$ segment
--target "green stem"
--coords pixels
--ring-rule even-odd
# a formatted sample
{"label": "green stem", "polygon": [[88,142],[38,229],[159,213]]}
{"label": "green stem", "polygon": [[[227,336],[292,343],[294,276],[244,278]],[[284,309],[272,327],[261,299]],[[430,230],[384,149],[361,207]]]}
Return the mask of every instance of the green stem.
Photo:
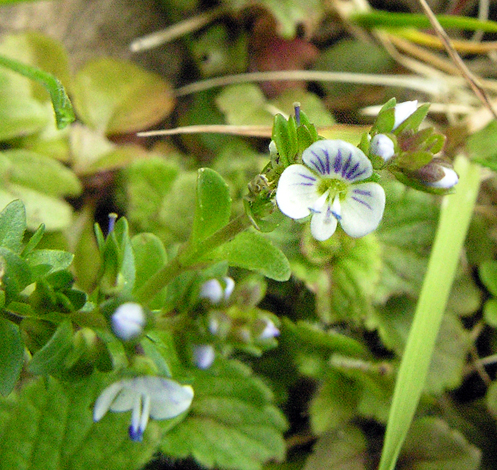
{"label": "green stem", "polygon": [[175,278],[181,273],[193,268],[195,264],[202,262],[206,255],[216,248],[233,239],[237,234],[242,232],[251,226],[250,220],[244,214],[234,219],[224,227],[215,232],[214,234],[197,244],[193,245],[187,243],[172,260],[151,277],[144,285],[139,288],[135,295],[137,301],[147,304],[165,287]]}
{"label": "green stem", "polygon": [[413,418],[424,387],[440,326],[455,275],[461,251],[473,212],[480,183],[480,167],[461,155],[456,159],[455,168],[461,176],[454,195],[444,197],[438,226],[430,259],[407,342],[399,369],[387,425],[384,445],[379,470],[393,470]]}

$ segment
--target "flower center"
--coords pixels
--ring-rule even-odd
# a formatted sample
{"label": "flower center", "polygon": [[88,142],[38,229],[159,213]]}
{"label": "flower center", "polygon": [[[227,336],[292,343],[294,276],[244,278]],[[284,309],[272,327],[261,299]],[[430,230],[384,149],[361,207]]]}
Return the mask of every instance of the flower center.
{"label": "flower center", "polygon": [[318,194],[322,195],[328,191],[327,201],[333,201],[338,195],[342,200],[345,195],[347,191],[349,184],[341,180],[328,178],[322,178],[319,182],[317,188]]}

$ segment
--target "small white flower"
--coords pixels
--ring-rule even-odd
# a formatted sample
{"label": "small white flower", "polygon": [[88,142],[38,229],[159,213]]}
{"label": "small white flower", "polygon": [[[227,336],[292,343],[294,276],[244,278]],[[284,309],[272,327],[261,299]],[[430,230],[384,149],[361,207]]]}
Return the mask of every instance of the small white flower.
{"label": "small white flower", "polygon": [[142,334],[146,321],[146,317],[143,308],[139,304],[131,302],[126,302],[119,306],[112,315],[111,320],[112,328],[117,337],[125,341],[136,338]]}
{"label": "small white flower", "polygon": [[303,152],[302,159],[304,164],[293,164],[286,168],[280,178],[276,194],[276,200],[281,212],[294,219],[300,219],[312,214],[311,225],[311,234],[318,240],[323,241],[332,236],[339,220],[344,231],[350,236],[356,238],[361,237],[376,229],[382,218],[385,204],[385,192],[379,184],[371,182],[358,183],[372,175],[373,169],[370,161],[360,149],[342,140],[322,140],[314,143]]}
{"label": "small white flower", "polygon": [[142,376],[130,379],[123,379],[108,386],[100,395],[96,401],[93,414],[93,420],[97,423],[108,411],[119,412],[132,411],[131,424],[129,430],[130,438],[135,441],[141,441],[150,416],[157,420],[169,419],[178,416],[190,407],[194,395],[193,388],[188,385],[182,385],[170,379],[154,376]]}
{"label": "small white flower", "polygon": [[194,362],[197,367],[201,369],[207,369],[211,366],[214,361],[215,357],[215,351],[213,346],[209,344],[198,345],[194,346],[193,350]]}
{"label": "small white flower", "polygon": [[279,336],[280,332],[278,328],[275,325],[272,320],[268,319],[265,319],[265,326],[263,330],[260,334],[258,338],[259,340],[263,340],[273,338],[277,336]]}
{"label": "small white flower", "polygon": [[234,289],[235,283],[233,279],[229,277],[224,277],[223,280],[225,284],[224,289],[223,287],[218,279],[211,279],[207,281],[202,285],[199,297],[204,299],[208,299],[213,304],[219,304],[222,300],[227,301],[231,295]]}
{"label": "small white flower", "polygon": [[370,146],[370,154],[378,157],[382,158],[385,163],[389,161],[393,156],[395,154],[394,143],[387,135],[383,134],[377,134],[372,138]]}
{"label": "small white flower", "polygon": [[394,111],[394,115],[395,119],[393,129],[395,129],[401,124],[417,110],[418,100],[408,101],[396,104]]}

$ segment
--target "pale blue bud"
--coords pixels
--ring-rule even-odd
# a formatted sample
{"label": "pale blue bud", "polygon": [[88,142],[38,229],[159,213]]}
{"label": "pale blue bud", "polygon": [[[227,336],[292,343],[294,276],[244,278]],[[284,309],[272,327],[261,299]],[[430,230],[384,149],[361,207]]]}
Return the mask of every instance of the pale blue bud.
{"label": "pale blue bud", "polygon": [[112,315],[111,319],[112,329],[117,337],[125,341],[133,339],[141,335],[146,322],[146,317],[142,307],[139,304],[131,302],[126,302],[119,306]]}
{"label": "pale blue bud", "polygon": [[372,138],[370,148],[370,154],[378,157],[382,158],[384,162],[388,162],[392,158],[395,153],[394,143],[387,135],[383,134],[377,134]]}

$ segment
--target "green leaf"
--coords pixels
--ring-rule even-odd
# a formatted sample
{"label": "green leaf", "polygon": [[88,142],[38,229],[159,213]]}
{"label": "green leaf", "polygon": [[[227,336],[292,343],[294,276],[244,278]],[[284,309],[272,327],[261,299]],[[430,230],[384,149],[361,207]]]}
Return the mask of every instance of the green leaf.
{"label": "green leaf", "polygon": [[[384,72],[392,66],[393,62],[386,49],[375,43],[353,38],[347,38],[333,43],[333,45],[323,50],[313,66],[314,70],[335,71],[357,73],[367,73],[376,74]],[[332,99],[339,99],[343,100],[355,93],[359,93],[366,86],[346,83],[334,82],[324,82],[319,84],[326,92],[327,98]],[[393,118],[388,131],[388,133],[393,128]],[[352,56],[355,60],[349,60]]]}
{"label": "green leaf", "polygon": [[4,396],[8,395],[13,389],[19,377],[24,360],[24,347],[21,336],[20,331],[18,326],[1,317],[0,319],[0,393]]}
{"label": "green leaf", "polygon": [[[58,129],[61,129],[74,120],[74,116],[69,100],[60,80],[67,84],[69,77],[68,59],[62,46],[54,40],[35,32],[6,35],[0,45],[0,65],[10,68],[0,70],[0,81],[3,91],[0,96],[0,139],[7,139],[26,135],[43,129],[53,121],[53,111],[55,111]],[[48,102],[52,99],[52,107]]]}
{"label": "green leaf", "polygon": [[8,189],[0,187],[0,207],[7,204],[13,200],[18,199],[22,200],[26,209],[27,227],[29,230],[34,231],[43,223],[48,231],[54,231],[63,230],[71,225],[73,212],[72,207],[62,199],[56,198],[26,187],[12,183],[8,185]]}
{"label": "green leaf", "polygon": [[497,328],[497,299],[491,299],[486,302],[485,302],[483,310],[484,318],[485,322],[490,326],[494,328]]}
{"label": "green leaf", "polygon": [[339,428],[345,424],[354,417],[359,399],[361,390],[357,383],[338,372],[330,370],[311,401],[309,409],[311,428],[315,434],[320,435],[329,430]]}
{"label": "green leaf", "polygon": [[472,160],[497,172],[497,150],[494,144],[497,137],[497,120],[492,120],[489,124],[482,129],[468,137],[466,144],[468,149],[469,154]]}
{"label": "green leaf", "polygon": [[[463,377],[463,370],[466,364],[466,358],[471,346],[470,334],[463,328],[460,318],[447,312],[443,317],[429,369],[424,389],[427,392],[439,395],[444,391],[454,389],[460,385]],[[384,345],[393,350],[401,357],[406,344],[414,313],[415,305],[412,299],[404,296],[390,299],[384,307],[376,309],[374,316],[370,320],[369,327],[376,327]]]}
{"label": "green leaf", "polygon": [[480,468],[481,453],[479,449],[467,442],[463,435],[456,430],[450,429],[446,423],[440,419],[433,417],[425,417],[414,422],[408,434],[401,458],[409,463],[409,469],[416,470],[476,470]]}
{"label": "green leaf", "polygon": [[34,250],[25,257],[26,260],[32,269],[38,266],[43,265],[50,268],[43,274],[47,275],[51,273],[69,268],[74,257],[72,253],[60,250],[55,250],[41,249],[39,250]]}
{"label": "green leaf", "polygon": [[[324,244],[318,243],[309,236],[304,240],[306,256],[312,263],[304,258],[292,260],[292,271],[295,276],[304,281],[311,291],[316,293],[316,310],[321,319],[326,322],[332,322],[347,319],[361,320],[367,317],[371,310],[371,302],[380,279],[382,264],[380,243],[374,234],[358,239],[354,239],[342,234]],[[323,263],[327,266],[324,270]]]}
{"label": "green leaf", "polygon": [[497,297],[497,261],[493,260],[488,260],[481,264],[479,270],[480,279],[484,283],[485,287],[489,290],[492,295]]}
{"label": "green leaf", "polygon": [[471,163],[462,155],[455,160],[455,169],[460,176],[457,192],[447,198],[443,207],[427,271],[406,345],[398,373],[387,425],[383,451],[378,470],[393,470],[404,440],[412,421],[422,393],[439,330],[450,292],[452,283],[455,277],[460,254],[473,212],[480,185],[480,167]]}
{"label": "green leaf", "polygon": [[218,467],[239,470],[260,470],[265,462],[275,459],[282,460],[285,453],[283,434],[286,428],[286,421],[281,412],[274,406],[272,394],[263,381],[252,375],[247,367],[238,362],[218,358],[210,369],[206,371],[194,370],[196,395],[189,415],[184,421],[166,435],[160,449],[167,455],[178,458],[191,456],[200,464],[208,468]]}
{"label": "green leaf", "polygon": [[438,211],[433,196],[420,192],[408,189],[396,182],[384,185],[388,202],[386,206],[383,219],[376,233],[381,244],[383,265],[380,282],[375,294],[376,301],[383,303],[392,295],[408,294],[415,297],[418,293],[421,287],[427,264],[429,251],[432,245],[435,231]]}
{"label": "green leaf", "polygon": [[137,231],[152,232],[163,239],[167,236],[163,232],[167,232],[160,217],[166,195],[169,193],[179,173],[179,167],[161,157],[153,157],[148,159],[136,161],[125,170],[124,173],[126,184],[126,198],[128,207],[127,215],[131,224]]}
{"label": "green leaf", "polygon": [[355,425],[350,424],[341,428],[329,432],[320,437],[320,438],[314,446],[313,451],[302,470],[365,470],[369,468],[366,464],[368,460],[367,455],[367,442],[361,430]]}
{"label": "green leaf", "polygon": [[24,235],[26,228],[26,215],[23,203],[19,200],[14,200],[5,207],[0,214],[0,246],[7,248],[16,253],[20,252]]}
{"label": "green leaf", "polygon": [[28,366],[28,370],[33,374],[40,375],[57,375],[57,372],[62,372],[62,368],[66,357],[72,348],[72,342],[73,328],[70,320],[64,320],[59,326],[56,331],[44,347],[36,352]]}
{"label": "green leaf", "polygon": [[196,206],[191,237],[191,243],[194,244],[198,243],[210,236],[223,227],[229,222],[231,211],[231,199],[228,186],[224,180],[218,173],[211,169],[207,168],[203,168],[198,171],[196,194]]}
{"label": "green leaf", "polygon": [[[71,170],[61,163],[55,160],[28,150],[20,149],[15,149],[2,152],[2,156],[6,158],[10,163],[9,180],[14,183],[30,188],[50,196],[61,197],[69,196],[74,197],[79,195],[82,190],[82,185],[78,178]],[[57,180],[57,184],[53,183]]]}
{"label": "green leaf", "polygon": [[291,274],[289,262],[283,253],[266,238],[258,232],[242,232],[236,236],[233,240],[225,244],[207,256],[209,259],[224,260],[228,261],[229,265],[257,271],[270,278],[279,281],[284,281],[288,280]]}
{"label": "green leaf", "polygon": [[73,94],[74,105],[79,116],[85,124],[106,134],[131,133],[149,127],[163,120],[171,111],[174,105],[174,100],[171,87],[158,75],[147,71],[132,63],[109,58],[101,58],[89,62],[77,73],[74,81]]}
{"label": "green leaf", "polygon": [[6,297],[5,301],[7,305],[11,301],[26,287],[32,282],[31,275],[31,271],[25,260],[7,248],[0,247],[0,278],[2,286],[5,291]]}
{"label": "green leaf", "polygon": [[[136,275],[134,290],[139,288],[155,273],[167,263],[167,253],[161,240],[156,235],[149,233],[142,233],[132,237],[131,242],[134,255]],[[153,310],[154,305],[160,306],[162,303],[162,298],[165,294],[165,291],[163,296],[158,295],[150,306]]]}
{"label": "green leaf", "polygon": [[160,440],[162,425],[156,422],[149,422],[142,443],[137,444],[129,439],[127,430],[130,419],[130,413],[110,413],[97,423],[93,423],[91,408],[98,395],[109,382],[100,374],[94,374],[90,377],[69,385],[65,385],[53,379],[33,381],[23,388],[16,400],[4,400],[0,402],[3,409],[0,436],[0,469],[30,470],[41,467],[45,470],[86,470],[92,468],[99,468],[109,470],[139,470],[150,460],[157,449]]}

